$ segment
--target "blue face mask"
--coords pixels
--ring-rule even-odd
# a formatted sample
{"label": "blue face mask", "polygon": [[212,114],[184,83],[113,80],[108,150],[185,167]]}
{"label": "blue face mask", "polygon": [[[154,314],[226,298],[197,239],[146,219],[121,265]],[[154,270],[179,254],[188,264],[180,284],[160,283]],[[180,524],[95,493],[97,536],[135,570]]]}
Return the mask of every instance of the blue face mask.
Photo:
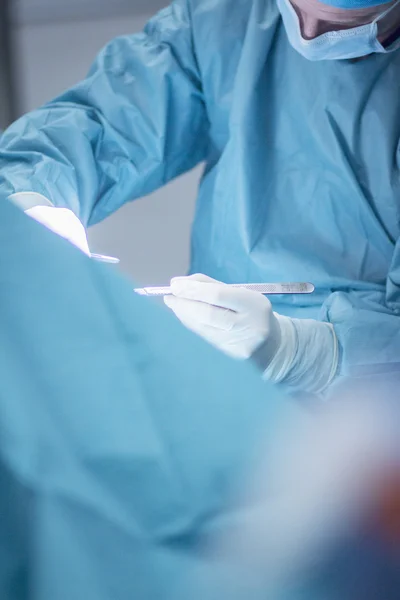
{"label": "blue face mask", "polygon": [[289,0],[277,0],[278,5],[289,40],[293,48],[310,61],[325,60],[333,60],[357,58],[369,55],[373,53],[387,53],[396,50],[400,47],[400,37],[386,49],[378,40],[378,23],[399,4],[400,0],[377,17],[372,23],[346,30],[328,32],[310,40],[306,40],[302,37],[299,19],[295,10]]}

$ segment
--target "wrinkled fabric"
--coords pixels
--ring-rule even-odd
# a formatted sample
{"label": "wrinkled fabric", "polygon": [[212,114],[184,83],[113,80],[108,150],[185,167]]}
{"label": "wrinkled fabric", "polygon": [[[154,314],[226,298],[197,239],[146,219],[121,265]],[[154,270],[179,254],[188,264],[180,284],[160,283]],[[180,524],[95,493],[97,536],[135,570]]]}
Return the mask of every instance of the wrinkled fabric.
{"label": "wrinkled fabric", "polygon": [[178,0],[149,22],[143,33],[116,38],[101,52],[86,79],[47,105],[26,116],[6,131],[0,142],[1,192],[4,197],[15,191],[37,191],[58,206],[70,207],[86,225],[98,222],[129,200],[145,195],[201,161],[206,161],[193,227],[191,273],[201,272],[226,283],[277,281],[312,281],[318,290],[311,296],[273,298],[274,311],[298,318],[318,318],[332,322],[340,342],[340,375],[386,374],[400,369],[400,247],[398,243],[400,216],[400,117],[400,52],[371,56],[361,61],[308,62],[290,46],[275,0]]}
{"label": "wrinkled fabric", "polygon": [[[278,427],[283,397],[262,383],[248,365],[237,365],[184,329],[164,310],[135,295],[131,286],[108,268],[94,263],[78,250],[7,203],[0,204],[0,239],[2,250],[0,270],[2,325],[0,329],[0,597],[5,600],[164,600],[211,599],[218,588],[220,564],[211,560],[211,544],[220,543],[246,520],[243,485],[256,461],[261,440],[266,453]],[[242,580],[244,600],[248,583]],[[197,584],[206,593],[197,595]],[[233,575],[226,565],[223,573]]]}

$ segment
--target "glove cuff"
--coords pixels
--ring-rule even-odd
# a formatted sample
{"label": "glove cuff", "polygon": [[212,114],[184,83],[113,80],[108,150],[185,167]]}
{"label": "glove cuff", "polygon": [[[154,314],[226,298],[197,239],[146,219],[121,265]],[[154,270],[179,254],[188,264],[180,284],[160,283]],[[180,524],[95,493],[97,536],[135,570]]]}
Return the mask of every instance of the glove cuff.
{"label": "glove cuff", "polygon": [[293,319],[274,313],[281,329],[281,342],[274,357],[264,372],[264,378],[274,382],[282,382],[296,388],[315,393],[319,393],[323,391],[330,385],[336,374],[338,366],[339,355],[337,338],[332,325],[314,320],[298,319]]}

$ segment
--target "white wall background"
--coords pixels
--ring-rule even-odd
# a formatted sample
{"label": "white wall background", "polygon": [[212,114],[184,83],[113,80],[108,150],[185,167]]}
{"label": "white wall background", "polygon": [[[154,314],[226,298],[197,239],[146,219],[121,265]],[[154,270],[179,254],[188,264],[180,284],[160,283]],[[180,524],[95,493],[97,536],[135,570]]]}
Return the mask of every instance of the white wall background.
{"label": "white wall background", "polygon": [[[189,243],[190,227],[193,215],[197,184],[201,172],[197,170],[175,181],[152,195],[129,204],[104,222],[90,229],[89,238],[92,250],[117,256],[121,259],[121,268],[140,283],[151,285],[167,283],[172,276],[186,273],[189,260]],[[29,24],[17,27],[16,41],[19,60],[21,103],[23,111],[31,110],[59,93],[85,76],[88,68],[99,49],[113,37],[121,34],[132,33],[142,28],[148,16],[133,15],[100,20],[68,21],[61,23]]]}

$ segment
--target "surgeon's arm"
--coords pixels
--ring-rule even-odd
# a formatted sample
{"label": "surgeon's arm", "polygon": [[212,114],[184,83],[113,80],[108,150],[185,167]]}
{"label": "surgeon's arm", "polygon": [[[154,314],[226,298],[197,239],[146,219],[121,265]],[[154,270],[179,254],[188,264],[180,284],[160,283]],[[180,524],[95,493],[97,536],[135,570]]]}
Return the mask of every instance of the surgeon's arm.
{"label": "surgeon's arm", "polygon": [[396,247],[390,272],[385,285],[370,286],[370,291],[336,292],[329,297],[322,308],[321,319],[294,319],[274,313],[268,299],[256,292],[238,288],[232,288],[201,274],[176,279],[171,282],[172,296],[165,297],[165,302],[185,325],[231,356],[242,359],[251,359],[262,372],[265,379],[286,385],[290,388],[314,393],[327,392],[335,382],[343,380],[347,383],[368,377],[373,384],[400,378],[400,241]]}
{"label": "surgeon's arm", "polygon": [[5,132],[0,141],[0,192],[3,198],[22,192],[33,192],[42,196],[55,206],[70,208],[85,225],[100,221],[128,201],[147,194],[196,165],[205,157],[208,125],[203,99],[200,78],[193,46],[189,0],[176,0],[170,7],[164,10],[148,23],[143,33],[118,38],[108,44],[98,57],[86,79],[45,106],[22,117]]}
{"label": "surgeon's arm", "polygon": [[187,327],[227,354],[238,359],[250,359],[262,373],[264,378],[275,383],[282,383],[294,388],[309,392],[318,393],[325,391],[335,378],[338,366],[338,343],[334,328],[330,323],[307,319],[294,319],[274,313],[272,305],[268,298],[257,292],[248,289],[231,287],[202,274],[197,274],[186,277],[174,278],[171,282],[172,295],[164,297],[165,303]]}

